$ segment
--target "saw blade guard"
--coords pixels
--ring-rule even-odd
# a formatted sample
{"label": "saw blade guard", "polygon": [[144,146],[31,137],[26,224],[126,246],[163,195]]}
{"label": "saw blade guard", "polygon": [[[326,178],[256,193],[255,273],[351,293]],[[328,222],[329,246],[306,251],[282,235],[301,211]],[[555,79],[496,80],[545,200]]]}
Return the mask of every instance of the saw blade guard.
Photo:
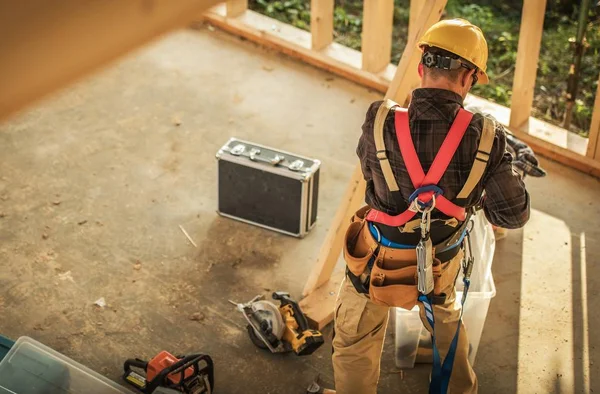
{"label": "saw blade guard", "polygon": [[[254,313],[254,316],[262,318],[262,322],[263,321],[269,322],[269,329],[277,339],[281,340],[285,329],[285,325],[282,317],[278,307],[271,302],[262,300],[264,301],[257,301],[252,305],[252,309]],[[261,327],[259,323],[259,327]]]}

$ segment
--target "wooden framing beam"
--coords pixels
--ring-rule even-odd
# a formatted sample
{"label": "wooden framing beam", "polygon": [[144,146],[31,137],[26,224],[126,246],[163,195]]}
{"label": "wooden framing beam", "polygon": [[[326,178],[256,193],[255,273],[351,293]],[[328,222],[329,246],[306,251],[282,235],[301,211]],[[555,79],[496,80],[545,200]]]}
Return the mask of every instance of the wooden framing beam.
{"label": "wooden framing beam", "polygon": [[362,48],[362,69],[376,73],[385,69],[389,64],[391,59],[392,39],[394,4],[394,0],[370,0],[364,2],[363,15]]}
{"label": "wooden framing beam", "polygon": [[299,303],[301,308],[307,317],[310,326],[314,329],[322,330],[327,324],[333,320],[334,316],[334,307],[340,285],[345,275],[345,271],[338,271],[331,276],[326,283],[321,286],[304,298]]}
{"label": "wooden framing beam", "polygon": [[415,33],[415,29],[417,21],[421,12],[423,8],[424,0],[410,0],[410,5],[408,29],[408,37],[412,37]]}
{"label": "wooden framing beam", "polygon": [[311,21],[312,49],[318,51],[324,49],[333,42],[333,24],[334,4],[334,0],[311,0]]}
{"label": "wooden framing beam", "polygon": [[219,0],[156,0],[152,1],[140,0],[121,1],[117,0],[64,0],[57,2],[42,0],[23,1],[0,1],[0,101],[0,120],[4,119],[39,99],[94,71],[134,49],[171,30],[186,26],[202,11],[216,4]]}
{"label": "wooden framing beam", "polygon": [[519,39],[516,65],[513,83],[513,90],[511,104],[510,127],[517,129],[527,129],[532,108],[537,71],[543,28],[546,5],[546,0],[528,0],[523,2],[523,6]]}
{"label": "wooden framing beam", "polygon": [[424,34],[427,29],[439,21],[448,0],[424,0],[421,14],[418,20],[413,25],[413,34],[409,36],[406,46],[393,79],[386,94],[386,98],[391,99],[400,104],[404,104],[408,99],[412,90],[418,83],[418,74],[416,71],[420,62],[421,52],[416,46],[419,38]]}
{"label": "wooden framing beam", "polygon": [[365,184],[360,166],[356,166],[354,172],[334,218],[323,243],[317,260],[306,283],[302,294],[306,296],[310,294],[328,281],[337,263],[341,253],[344,237],[351,215],[361,206],[364,201],[365,189]]}
{"label": "wooden framing beam", "polygon": [[248,0],[229,0],[227,1],[226,2],[226,13],[227,17],[237,17],[241,15],[248,10]]}
{"label": "wooden framing beam", "polygon": [[[416,33],[415,31],[418,18],[423,8],[425,2],[422,0],[410,0],[410,9],[408,29],[408,37],[414,36]],[[414,73],[415,77],[418,78],[418,70],[410,72]]]}
{"label": "wooden framing beam", "polygon": [[589,139],[587,151],[587,156],[595,160],[600,161],[600,76],[597,87],[590,128],[589,133]]}

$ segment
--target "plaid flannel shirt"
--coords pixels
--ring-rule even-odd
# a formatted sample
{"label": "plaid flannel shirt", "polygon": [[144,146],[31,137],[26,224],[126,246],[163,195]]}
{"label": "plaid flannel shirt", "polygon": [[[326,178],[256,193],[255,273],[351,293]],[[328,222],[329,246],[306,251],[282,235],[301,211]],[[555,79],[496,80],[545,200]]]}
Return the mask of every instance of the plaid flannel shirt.
{"label": "plaid flannel shirt", "polygon": [[[512,155],[506,151],[506,130],[496,121],[496,134],[486,170],[480,182],[462,205],[466,207],[471,207],[481,203],[486,216],[493,225],[511,229],[522,227],[529,220],[530,208],[529,195],[521,178],[512,168]],[[396,215],[408,208],[408,199],[414,189],[404,164],[396,136],[393,111],[386,118],[384,129],[384,138],[388,158],[406,205],[398,208],[389,190],[377,159],[373,133],[375,116],[382,101],[378,101],[371,104],[367,112],[357,150],[365,180],[367,181],[366,202],[371,207],[391,215]],[[411,134],[423,169],[427,173],[456,115],[463,104],[461,96],[448,90],[424,88],[414,90],[408,111]],[[475,114],[448,168],[438,184],[443,189],[445,197],[452,201],[456,196],[466,181],[474,161],[483,126],[483,115]],[[440,211],[433,211],[432,217],[446,218]]]}

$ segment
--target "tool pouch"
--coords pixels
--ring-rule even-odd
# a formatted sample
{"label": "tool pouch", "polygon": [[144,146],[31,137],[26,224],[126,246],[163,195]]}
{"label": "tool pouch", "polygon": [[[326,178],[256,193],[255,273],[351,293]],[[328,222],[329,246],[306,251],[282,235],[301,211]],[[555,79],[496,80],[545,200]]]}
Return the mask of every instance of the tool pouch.
{"label": "tool pouch", "polygon": [[464,253],[461,249],[453,260],[442,263],[438,259],[434,259],[433,267],[434,285],[434,295],[441,295],[444,290],[455,283],[459,273],[461,266],[460,262]]}
{"label": "tool pouch", "polygon": [[345,260],[349,269],[354,275],[359,276],[364,272],[370,259],[373,255],[374,251],[369,244],[366,243],[364,238],[361,234],[362,230],[365,228],[364,223],[354,222],[347,229],[343,252]]}
{"label": "tool pouch", "polygon": [[363,207],[351,218],[352,222],[346,231],[343,252],[348,268],[354,275],[358,277],[363,274],[376,248],[376,242],[369,242],[369,238],[366,237],[363,230],[366,230],[366,222],[364,219],[369,207]]}
{"label": "tool pouch", "polygon": [[417,284],[417,268],[414,260],[410,262],[406,261],[390,261],[385,259],[386,251],[384,248],[380,253],[375,262],[371,271],[371,277],[369,291],[369,295],[371,299],[375,304],[393,307],[398,307],[409,310],[413,308],[416,304],[418,295]]}

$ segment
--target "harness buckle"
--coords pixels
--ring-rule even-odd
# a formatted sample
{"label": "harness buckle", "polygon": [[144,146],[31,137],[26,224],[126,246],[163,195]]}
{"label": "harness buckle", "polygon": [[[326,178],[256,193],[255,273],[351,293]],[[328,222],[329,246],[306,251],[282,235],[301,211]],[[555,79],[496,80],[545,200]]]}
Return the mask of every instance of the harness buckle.
{"label": "harness buckle", "polygon": [[[414,212],[426,213],[432,211],[435,207],[436,201],[436,197],[443,194],[443,190],[436,185],[427,185],[417,188],[409,197],[409,207],[408,209]],[[419,200],[419,196],[425,193],[432,193],[430,201],[425,202]]]}
{"label": "harness buckle", "polygon": [[418,199],[418,197],[414,199],[410,202],[409,209],[410,210],[414,212],[421,213],[424,215],[430,213],[435,207],[436,200],[436,196],[437,195],[433,194],[431,200],[428,202],[423,202]]}

